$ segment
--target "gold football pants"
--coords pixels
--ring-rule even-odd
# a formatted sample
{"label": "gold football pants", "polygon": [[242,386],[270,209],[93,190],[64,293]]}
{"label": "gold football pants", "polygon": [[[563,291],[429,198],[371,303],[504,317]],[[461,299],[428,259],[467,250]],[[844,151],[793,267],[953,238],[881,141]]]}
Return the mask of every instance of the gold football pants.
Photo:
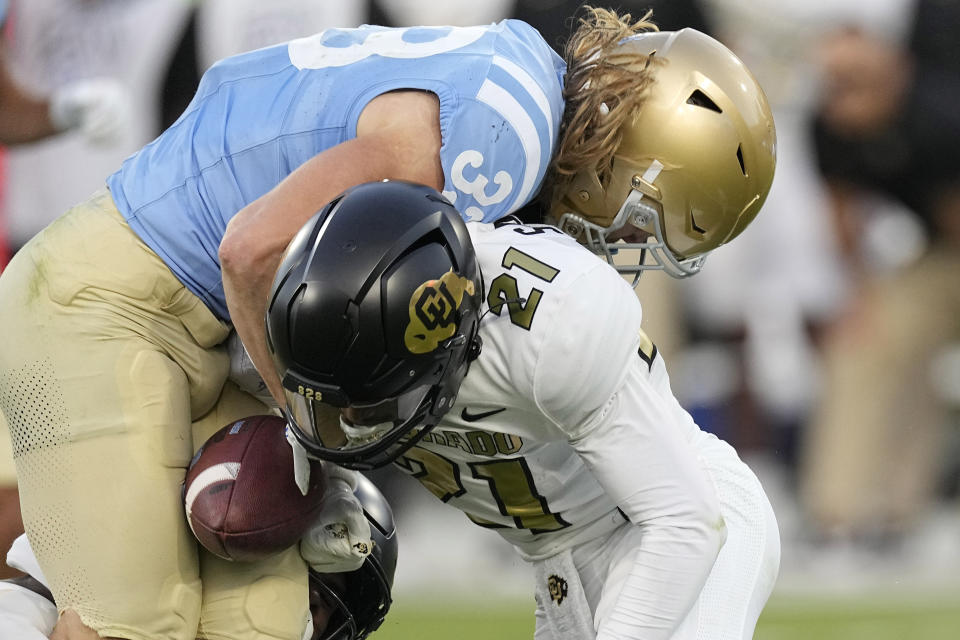
{"label": "gold football pants", "polygon": [[0,326],[4,330],[0,355],[0,405],[9,425],[26,531],[61,611],[70,608],[102,636],[146,640],[301,638],[307,614],[307,571],[295,548],[268,561],[239,565],[201,554],[184,520],[180,486],[193,453],[206,435],[235,418],[266,411],[263,405],[226,383],[229,358],[221,344],[230,332],[128,227],[105,189],[52,223],[20,251],[0,278]]}

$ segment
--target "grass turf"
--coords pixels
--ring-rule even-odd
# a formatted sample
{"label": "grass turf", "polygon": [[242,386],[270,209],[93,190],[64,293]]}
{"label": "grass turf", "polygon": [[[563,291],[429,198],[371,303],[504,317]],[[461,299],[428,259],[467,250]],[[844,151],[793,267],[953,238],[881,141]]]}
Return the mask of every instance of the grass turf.
{"label": "grass turf", "polygon": [[[754,636],[755,640],[955,640],[960,639],[960,593],[956,597],[896,599],[887,597],[865,598],[803,599],[774,598],[765,610]],[[372,636],[372,640],[532,640],[534,626],[532,597],[529,602],[490,603],[488,597],[479,598],[476,606],[461,602],[449,602],[439,598],[433,601],[401,601],[396,604],[381,629]]]}

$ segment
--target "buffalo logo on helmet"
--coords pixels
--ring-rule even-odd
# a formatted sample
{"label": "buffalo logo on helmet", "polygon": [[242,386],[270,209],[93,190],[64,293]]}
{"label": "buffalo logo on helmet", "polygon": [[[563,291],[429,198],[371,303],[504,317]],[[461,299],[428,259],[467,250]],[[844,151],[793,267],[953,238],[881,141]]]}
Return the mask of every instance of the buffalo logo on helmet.
{"label": "buffalo logo on helmet", "polygon": [[552,600],[559,606],[567,596],[568,590],[568,585],[566,579],[554,574],[549,576],[547,586]]}
{"label": "buffalo logo on helmet", "polygon": [[411,296],[409,311],[410,322],[407,327],[404,336],[404,343],[410,352],[416,354],[428,353],[434,350],[445,340],[453,336],[457,330],[456,319],[456,311],[460,308],[465,294],[474,295],[476,286],[473,281],[456,273],[452,269],[437,280],[430,280],[420,285]]}

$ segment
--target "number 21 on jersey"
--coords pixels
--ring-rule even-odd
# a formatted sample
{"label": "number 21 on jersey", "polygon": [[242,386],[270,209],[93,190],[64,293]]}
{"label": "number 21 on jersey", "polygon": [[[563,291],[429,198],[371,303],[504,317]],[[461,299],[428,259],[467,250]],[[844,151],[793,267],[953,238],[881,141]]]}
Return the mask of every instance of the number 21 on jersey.
{"label": "number 21 on jersey", "polygon": [[[517,278],[509,273],[502,273],[491,282],[487,297],[487,303],[491,312],[499,316],[505,304],[512,323],[529,331],[544,291],[533,287],[525,297],[521,297]],[[525,272],[549,284],[559,274],[559,270],[511,246],[504,255],[501,264],[507,270],[517,269]]]}
{"label": "number 21 on jersey", "polygon": [[[468,471],[473,478],[485,481],[502,515],[512,518],[514,528],[529,529],[533,533],[558,530],[570,525],[558,515],[551,512],[544,497],[538,492],[526,461],[523,457],[466,463],[467,470],[455,462],[435,452],[415,446],[407,451],[395,463],[419,481],[444,503],[467,492],[461,481],[461,476]],[[466,513],[475,524],[489,528],[500,528],[505,526]]]}
{"label": "number 21 on jersey", "polygon": [[[511,518],[515,527],[535,533],[558,530],[570,525],[558,515],[552,512],[543,496],[538,492],[525,459],[521,457],[467,463],[463,466],[435,452],[419,447],[414,447],[406,452],[396,463],[420,482],[437,497],[444,502],[464,494],[466,490],[461,481],[462,475],[468,473],[474,478],[485,481],[502,515]],[[531,326],[544,291],[534,287],[521,299],[518,279],[511,272],[522,271],[545,283],[550,283],[559,275],[559,270],[511,246],[503,255],[501,265],[507,272],[499,275],[491,282],[487,302],[491,312],[500,315],[505,305],[512,324],[528,330]],[[495,528],[505,526],[466,513],[468,517],[480,526]],[[536,227],[517,226],[514,230],[524,235],[542,233],[543,229]]]}

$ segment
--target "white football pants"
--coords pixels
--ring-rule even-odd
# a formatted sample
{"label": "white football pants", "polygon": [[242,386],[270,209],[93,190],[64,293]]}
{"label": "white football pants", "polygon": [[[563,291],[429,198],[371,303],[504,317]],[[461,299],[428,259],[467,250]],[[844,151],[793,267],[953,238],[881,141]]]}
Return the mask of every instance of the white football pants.
{"label": "white football pants", "polygon": [[[779,569],[780,553],[779,531],[773,510],[756,476],[739,458],[733,448],[723,441],[707,436],[698,446],[700,456],[716,488],[727,530],[727,537],[697,601],[671,636],[671,640],[748,640],[752,638],[757,620],[773,589]],[[592,639],[611,612],[633,562],[634,552],[641,544],[642,529],[626,522],[608,535],[575,547],[568,553],[582,586],[585,612],[568,611],[569,620],[558,619],[554,608],[549,619],[544,607],[552,604],[546,585],[538,585],[535,640],[580,640],[577,635]],[[583,620],[592,618],[593,629],[584,628]],[[565,596],[576,602],[577,594],[569,593]]]}

